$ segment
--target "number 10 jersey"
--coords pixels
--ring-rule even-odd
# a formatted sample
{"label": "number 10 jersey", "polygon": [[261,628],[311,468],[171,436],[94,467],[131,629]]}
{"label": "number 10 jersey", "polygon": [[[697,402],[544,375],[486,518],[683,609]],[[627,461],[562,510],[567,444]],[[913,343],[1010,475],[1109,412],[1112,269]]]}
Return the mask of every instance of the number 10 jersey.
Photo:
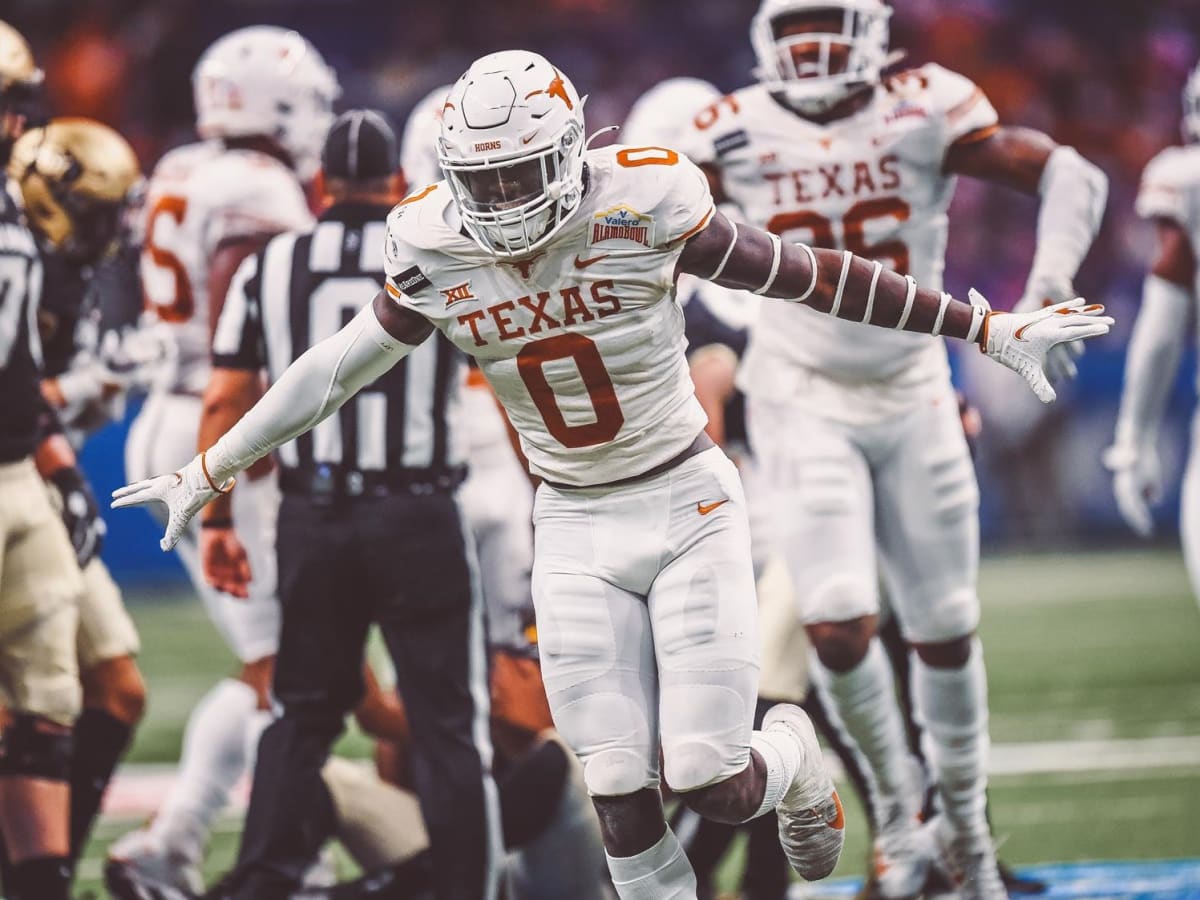
{"label": "number 10 jersey", "polygon": [[[717,168],[725,191],[750,222],[790,240],[831,249],[846,249],[914,278],[923,288],[941,288],[948,231],[947,213],[956,180],[942,170],[950,146],[989,137],[997,127],[997,114],[983,92],[969,80],[934,64],[887,78],[864,108],[848,117],[822,125],[802,118],[778,103],[761,84],[742,89],[698,114],[681,147],[697,162]],[[786,369],[796,366],[818,370],[831,379],[854,383],[881,381],[946,371],[942,343],[926,335],[866,328],[794,304],[764,303],[741,377],[748,389],[778,390]]]}
{"label": "number 10 jersey", "polygon": [[696,166],[671,149],[612,146],[587,152],[586,195],[565,225],[546,246],[524,259],[508,261],[492,256],[462,234],[456,207],[444,182],[429,186],[402,202],[389,216],[385,255],[388,294],[398,303],[423,315],[464,351],[476,357],[516,429],[533,472],[553,482],[578,486],[601,484],[641,474],[683,452],[704,427],[707,418],[695,397],[684,354],[684,319],[674,296],[675,266],[686,239],[703,228],[715,211],[706,179]]}

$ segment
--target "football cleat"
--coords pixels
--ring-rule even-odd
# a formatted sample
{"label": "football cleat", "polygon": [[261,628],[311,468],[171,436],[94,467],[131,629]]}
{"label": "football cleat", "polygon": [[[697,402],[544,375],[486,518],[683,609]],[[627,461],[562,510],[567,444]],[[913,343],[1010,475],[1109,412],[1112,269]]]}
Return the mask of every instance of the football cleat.
{"label": "football cleat", "polygon": [[118,900],[192,900],[205,891],[197,860],[170,848],[146,827],[124,835],[110,847],[104,873],[105,883],[111,895]]}
{"label": "football cleat", "polygon": [[934,823],[922,824],[921,816],[924,804],[924,780],[920,765],[912,759],[912,790],[905,796],[883,806],[878,819],[882,822],[875,839],[873,850],[873,873],[878,886],[878,896],[885,898],[906,898],[916,896],[921,893],[932,863],[939,851],[933,831]]}
{"label": "football cleat", "polygon": [[993,844],[989,835],[979,838],[950,834],[948,823],[943,823],[935,830],[940,866],[958,888],[960,900],[1006,900],[1009,896],[1001,875]]}
{"label": "football cleat", "polygon": [[763,731],[789,734],[800,744],[802,763],[776,809],[781,844],[792,868],[807,881],[819,880],[829,875],[837,864],[845,840],[844,815],[840,800],[826,769],[814,729],[807,715],[798,707],[788,704],[778,704],[768,711],[763,722]]}

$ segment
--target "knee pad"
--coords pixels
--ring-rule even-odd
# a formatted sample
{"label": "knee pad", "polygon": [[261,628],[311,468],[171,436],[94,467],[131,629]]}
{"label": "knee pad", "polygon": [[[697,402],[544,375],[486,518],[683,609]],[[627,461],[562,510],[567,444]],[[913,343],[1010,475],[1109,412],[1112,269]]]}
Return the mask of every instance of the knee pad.
{"label": "knee pad", "polygon": [[710,743],[698,741],[685,741],[664,747],[664,774],[667,785],[676,793],[684,793],[705,787],[728,776],[726,759],[716,746]]}
{"label": "knee pad", "polygon": [[612,748],[593,753],[584,763],[584,777],[590,796],[613,797],[632,794],[644,788],[657,787],[658,783],[657,773],[648,765],[644,754],[634,749]]}
{"label": "knee pad", "polygon": [[807,596],[801,599],[802,619],[805,624],[813,624],[819,622],[840,622],[875,614],[879,612],[878,587],[874,581],[857,574],[834,574],[826,578],[807,592]]}
{"label": "knee pad", "polygon": [[902,621],[901,626],[907,640],[914,643],[943,643],[972,634],[978,628],[980,617],[980,608],[977,594],[973,589],[964,587],[940,592],[937,596],[931,596],[926,602],[906,611],[907,617],[913,621]]}
{"label": "knee pad", "polygon": [[0,752],[0,777],[29,777],[66,782],[69,776],[73,745],[72,733],[62,726],[43,718],[25,713],[13,714],[12,723],[3,733],[3,746]]}

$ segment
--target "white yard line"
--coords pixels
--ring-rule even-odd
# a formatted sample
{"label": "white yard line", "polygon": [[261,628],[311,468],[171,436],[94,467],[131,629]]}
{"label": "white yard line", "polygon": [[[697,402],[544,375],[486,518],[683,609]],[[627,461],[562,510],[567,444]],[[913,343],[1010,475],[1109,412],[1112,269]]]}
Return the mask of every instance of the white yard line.
{"label": "white yard line", "polygon": [[[1057,774],[1117,772],[1130,779],[1147,770],[1164,769],[1200,769],[1200,736],[1169,736],[1148,738],[997,744],[991,748],[990,774],[999,777]],[[176,766],[169,764],[137,764],[123,767],[107,793],[105,805],[106,817],[144,818],[155,811],[174,781]],[[248,785],[244,782],[235,793],[232,808],[244,809]],[[828,755],[835,778],[842,776],[835,757]]]}

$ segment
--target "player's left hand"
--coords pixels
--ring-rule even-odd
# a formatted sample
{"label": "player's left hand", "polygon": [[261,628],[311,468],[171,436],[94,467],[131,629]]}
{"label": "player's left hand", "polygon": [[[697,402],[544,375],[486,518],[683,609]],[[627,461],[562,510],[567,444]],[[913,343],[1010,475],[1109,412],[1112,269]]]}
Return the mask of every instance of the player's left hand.
{"label": "player's left hand", "polygon": [[1156,450],[1151,446],[1136,447],[1115,445],[1106,450],[1103,457],[1104,465],[1114,473],[1113,489],[1118,510],[1126,523],[1139,537],[1148,538],[1153,533],[1154,525],[1150,507],[1162,499],[1163,488],[1161,467]]}
{"label": "player's left hand", "polygon": [[[1107,334],[1114,322],[1111,317],[1103,315],[1104,305],[1088,303],[1081,297],[1026,313],[987,312],[980,340],[981,351],[1022,376],[1037,396],[1046,404],[1055,400],[1057,395],[1048,378],[1047,358],[1051,349],[1066,342],[1079,341]],[[970,295],[972,304],[990,309],[985,298],[972,288]]]}
{"label": "player's left hand", "polygon": [[[1071,300],[1077,296],[1071,280],[1063,278],[1031,279],[1024,294],[1014,306],[1013,311],[1018,313],[1033,312],[1055,304]],[[1052,347],[1047,355],[1045,369],[1051,383],[1055,384],[1074,379],[1078,373],[1076,361],[1085,353],[1084,343],[1080,340],[1063,343]]]}
{"label": "player's left hand", "polygon": [[164,535],[160,542],[160,548],[165,552],[174,547],[197,512],[219,493],[229,491],[235,479],[231,478],[218,491],[210,483],[204,471],[202,454],[197,456],[182,469],[172,474],[158,476],[128,485],[113,492],[112,508],[122,508],[158,501],[167,507],[168,519]]}
{"label": "player's left hand", "polygon": [[202,567],[206,581],[212,586],[237,598],[248,599],[248,589],[252,575],[246,551],[232,526],[221,527],[202,527],[200,547]]}

